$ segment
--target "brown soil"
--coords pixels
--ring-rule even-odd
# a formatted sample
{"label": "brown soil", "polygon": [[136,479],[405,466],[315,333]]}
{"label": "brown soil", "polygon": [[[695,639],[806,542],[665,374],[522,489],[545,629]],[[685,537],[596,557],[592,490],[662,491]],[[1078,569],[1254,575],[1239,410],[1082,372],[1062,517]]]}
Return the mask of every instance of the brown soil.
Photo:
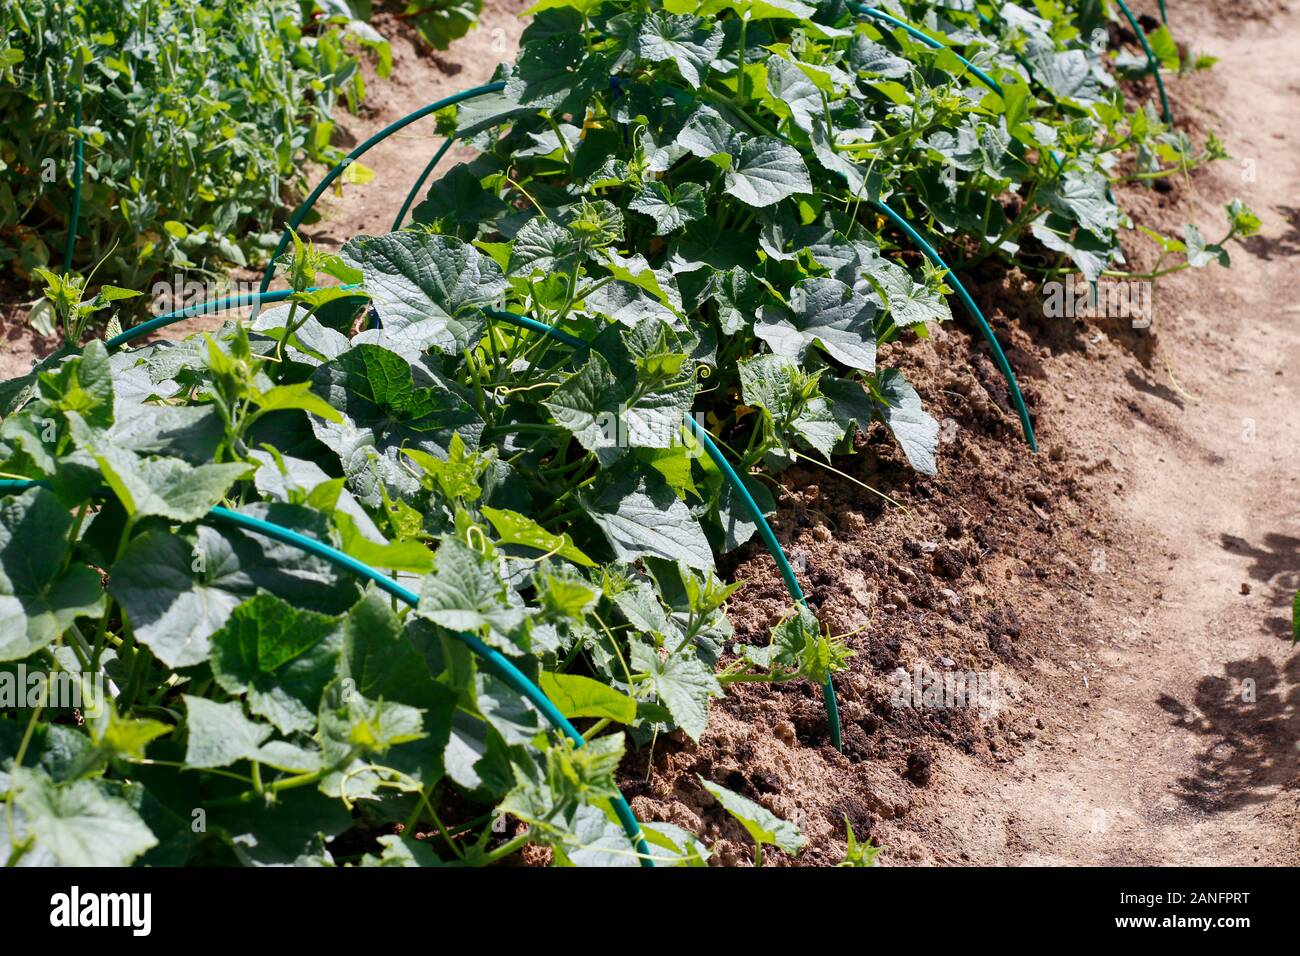
{"label": "brown soil", "polygon": [[[1222,58],[1212,73],[1169,83],[1181,128],[1219,131],[1234,158],[1160,190],[1125,189],[1120,201],[1138,221],[1173,235],[1192,219],[1210,236],[1222,234],[1222,204],[1239,195],[1261,215],[1263,234],[1232,249],[1232,269],[1189,270],[1159,281],[1154,293],[1154,326],[1137,331],[1118,320],[1046,319],[1036,284],[1019,275],[989,276],[978,295],[1022,378],[1044,452],[1029,456],[985,348],[963,328],[894,349],[884,359],[904,368],[934,412],[950,420],[938,478],[912,477],[882,435],[873,436],[869,454],[839,464],[912,510],[904,512],[825,472],[796,470],[785,476],[777,533],[808,564],[803,578],[823,620],[848,638],[858,656],[837,681],[844,720],[844,753],[828,748],[821,696],[809,686],[731,690],[699,749],[669,740],[627,786],[643,818],[672,820],[716,841],[717,863],[745,863],[750,842],[694,781],[702,773],[801,823],[811,842],[798,863],[832,864],[843,854],[845,818],[884,845],[884,864],[1295,864],[1300,858],[1296,825],[1300,662],[1290,643],[1289,604],[1300,582],[1300,524],[1295,507],[1300,451],[1295,280],[1300,244],[1300,168],[1293,112],[1300,81],[1294,50],[1300,22],[1295,12],[1259,4],[1227,15],[1176,6],[1175,34]],[[999,711],[898,708],[890,704],[891,672],[920,664],[941,673],[995,670],[1002,695]],[[759,641],[788,604],[769,559],[755,548],[735,570],[752,582],[735,605],[740,638]],[[1155,255],[1136,236],[1128,245],[1131,269],[1150,269]]]}

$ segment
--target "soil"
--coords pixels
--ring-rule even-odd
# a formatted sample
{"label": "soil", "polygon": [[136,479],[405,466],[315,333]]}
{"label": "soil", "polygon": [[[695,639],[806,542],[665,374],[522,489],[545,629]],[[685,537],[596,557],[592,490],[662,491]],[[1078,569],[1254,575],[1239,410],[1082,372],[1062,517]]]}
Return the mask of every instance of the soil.
{"label": "soil", "polygon": [[[851,478],[804,465],[783,474],[775,526],[821,619],[845,638],[857,655],[836,681],[843,719],[843,753],[831,749],[821,695],[813,686],[732,685],[698,747],[676,734],[629,758],[622,783],[640,818],[677,822],[713,844],[716,864],[747,864],[750,841],[697,783],[700,773],[800,823],[810,842],[797,861],[769,852],[766,863],[830,864],[843,856],[847,823],[883,847],[882,864],[1296,864],[1300,859],[1296,813],[1300,779],[1300,656],[1292,650],[1289,611],[1300,577],[1300,370],[1300,306],[1289,289],[1300,255],[1300,135],[1293,120],[1300,87],[1300,13],[1265,0],[1213,8],[1202,1],[1170,10],[1176,37],[1220,58],[1212,72],[1168,80],[1175,118],[1198,141],[1213,129],[1234,157],[1158,188],[1122,187],[1119,199],[1135,220],[1171,235],[1193,220],[1213,239],[1222,233],[1223,204],[1238,195],[1260,214],[1262,235],[1232,248],[1232,267],[1186,270],[1154,286],[1152,327],[1135,330],[1127,319],[1049,318],[1036,279],[991,268],[972,276],[975,293],[1019,374],[1042,450],[1030,455],[986,347],[963,316],[930,339],[887,346],[881,363],[902,368],[943,423],[939,475],[918,477],[880,431],[860,442],[860,455],[835,461]],[[515,52],[524,2],[488,2],[481,26],[444,54],[431,54],[397,21],[377,24],[394,42],[392,78],[367,77],[370,97],[361,117],[341,116],[340,146],[350,147],[420,104],[479,83]],[[379,146],[364,159],[377,178],[322,201],[323,218],[307,235],[331,249],[357,233],[387,231],[403,197],[439,143],[422,123]],[[766,553],[751,545],[725,569],[748,582],[731,609],[739,641],[759,641],[788,608],[787,594]],[[995,708],[895,706],[896,671],[981,675],[995,681]],[[50,349],[13,315],[0,328],[0,375],[20,374]],[[1143,272],[1155,263],[1151,244],[1134,231],[1126,244],[1130,269]],[[1154,95],[1150,83],[1129,85],[1134,98]]]}

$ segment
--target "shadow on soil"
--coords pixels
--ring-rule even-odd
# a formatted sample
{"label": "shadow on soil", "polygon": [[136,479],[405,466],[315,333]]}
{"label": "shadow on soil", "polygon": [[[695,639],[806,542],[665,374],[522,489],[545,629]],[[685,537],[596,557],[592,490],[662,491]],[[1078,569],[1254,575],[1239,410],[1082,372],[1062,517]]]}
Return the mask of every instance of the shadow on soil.
{"label": "shadow on soil", "polygon": [[1177,780],[1181,801],[1200,812],[1216,813],[1268,802],[1293,780],[1300,758],[1295,742],[1300,732],[1300,656],[1290,657],[1282,667],[1263,656],[1226,663],[1223,674],[1203,677],[1198,683],[1191,703],[1185,704],[1165,694],[1157,702],[1173,719],[1174,726],[1188,730],[1204,739],[1204,747],[1196,758],[1195,773]]}

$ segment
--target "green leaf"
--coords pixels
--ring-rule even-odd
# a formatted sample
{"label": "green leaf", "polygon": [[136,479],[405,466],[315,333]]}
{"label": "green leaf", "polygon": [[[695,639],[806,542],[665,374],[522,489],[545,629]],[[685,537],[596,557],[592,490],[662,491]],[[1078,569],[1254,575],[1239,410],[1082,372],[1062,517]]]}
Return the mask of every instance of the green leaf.
{"label": "green leaf", "polygon": [[608,81],[608,71],[602,58],[587,55],[583,38],[576,33],[557,33],[525,44],[516,62],[514,73],[507,82],[506,95],[523,105],[547,109],[555,113],[564,113],[584,102]]}
{"label": "green leaf", "polygon": [[75,414],[69,418],[74,439],[94,457],[107,483],[132,518],[158,516],[181,522],[195,521],[207,514],[224,496],[234,482],[247,476],[252,466],[245,463],[206,464],[195,466],[176,458],[146,458],[113,444],[101,433],[93,431]]}
{"label": "green leaf", "polygon": [[289,409],[301,409],[333,422],[343,422],[343,417],[339,412],[311,391],[311,382],[302,382],[293,384],[276,386],[265,392],[252,392],[249,398],[265,412]]}
{"label": "green leaf", "polygon": [[506,290],[506,282],[499,266],[472,246],[454,237],[414,232],[399,232],[380,237],[359,237],[349,241],[342,252],[346,259],[361,268],[365,277],[364,285],[386,330],[415,329],[439,350],[453,355],[475,345],[482,335],[485,321],[480,309],[493,305]]}
{"label": "green leaf", "polygon": [[1194,224],[1187,224],[1184,231],[1187,260],[1193,268],[1200,268],[1216,261],[1221,265],[1229,266],[1228,252],[1217,244],[1211,244],[1207,242],[1202,234]]}
{"label": "green leaf", "polygon": [[1066,253],[1089,282],[1096,281],[1102,271],[1106,269],[1114,254],[1114,250],[1111,244],[1085,230],[1076,230],[1071,237],[1072,225],[1068,219],[1045,213],[1031,224],[1030,233],[1050,250]]}
{"label": "green leaf", "polygon": [[767,83],[771,97],[770,104],[778,111],[791,117],[798,128],[808,133],[812,132],[814,118],[820,117],[823,112],[821,93],[817,86],[799,66],[779,56],[771,56],[766,63]]}
{"label": "green leaf", "polygon": [[573,434],[584,447],[591,451],[603,451],[620,447],[620,417],[626,395],[603,356],[593,349],[588,355],[586,361],[578,370],[566,377],[542,404],[550,411],[555,421]]}
{"label": "green leaf", "polygon": [[694,183],[682,183],[673,189],[658,180],[644,182],[628,204],[628,208],[652,218],[656,224],[655,235],[666,235],[681,228],[690,222],[703,218],[706,214],[704,186]]}
{"label": "green leaf", "polygon": [[[174,728],[159,721],[146,718],[128,718],[119,713],[114,702],[107,700],[100,700],[97,707],[87,707],[82,710],[86,728],[97,747],[108,756],[138,758],[143,757],[145,748],[151,741],[171,733]],[[94,699],[88,693],[86,699]]]}
{"label": "green leaf", "polygon": [[55,370],[39,372],[37,376],[41,396],[62,411],[77,413],[95,428],[105,428],[112,424],[114,416],[114,393],[111,369],[108,354],[103,342],[95,340],[87,345],[82,355],[69,357]]}
{"label": "green leaf", "polygon": [[619,560],[630,561],[642,557],[662,557],[672,561],[681,560],[696,570],[711,570],[714,564],[712,551],[702,530],[689,508],[657,472],[637,475],[626,471],[611,472],[606,471],[592,493],[581,498],[591,518],[604,533]]}
{"label": "green leaf", "polygon": [[1300,591],[1297,591],[1292,603],[1292,616],[1293,644],[1300,643]]}
{"label": "green leaf", "polygon": [[767,342],[776,354],[805,360],[809,349],[814,343],[838,361],[850,367],[870,372],[875,368],[875,334],[873,320],[877,309],[871,301],[837,279],[815,278],[798,282],[791,291],[790,306],[764,306],[754,329],[755,335]]}
{"label": "green leaf", "polygon": [[770,206],[790,196],[812,193],[811,180],[806,166],[799,152],[792,147],[773,137],[761,136],[745,142],[734,167],[727,172],[725,185],[729,195],[748,205],[760,208]]}
{"label": "green leaf", "polygon": [[1109,235],[1117,229],[1119,224],[1119,209],[1108,196],[1109,183],[1105,175],[1096,172],[1082,173],[1069,169],[1059,181],[1051,181],[1042,190],[1042,201],[1055,213],[1078,223],[1084,230],[1099,235]]}
{"label": "green leaf", "polygon": [[728,813],[742,825],[758,847],[773,845],[792,855],[797,855],[803,847],[806,841],[799,829],[793,824],[778,817],[762,806],[728,789],[699,777],[701,783],[708,792],[713,795]]}
{"label": "green leaf", "polygon": [[516,653],[519,649],[513,636],[523,619],[522,609],[508,604],[505,587],[483,556],[455,538],[444,538],[435,555],[435,573],[423,579],[418,614],[448,629],[474,632],[499,649]]}
{"label": "green leaf", "polygon": [[472,239],[481,224],[491,222],[506,212],[506,204],[492,191],[485,188],[467,164],[460,163],[439,178],[430,189],[426,199],[415,207],[413,215],[417,222],[440,220],[454,224],[466,230],[460,234]]}
{"label": "green leaf", "polygon": [[874,398],[857,382],[827,377],[821,380],[821,390],[831,401],[836,419],[846,425],[854,422],[865,434],[872,419],[883,421],[895,437],[912,467],[920,473],[929,475],[936,474],[936,458],[939,423],[924,410],[918,393],[899,371],[883,368],[875,376],[875,390],[881,399]]}
{"label": "green leaf", "polygon": [[[356,601],[357,582],[336,568],[293,547],[232,531],[224,533],[200,524],[193,541],[155,529],[134,537],[111,570],[109,590],[127,613],[137,639],[170,668],[191,666],[209,659],[211,635],[224,625],[232,611],[261,587],[293,603],[334,614]],[[252,513],[319,539],[329,539],[325,518],[294,506],[274,505],[246,509]]]}
{"label": "green leaf", "polygon": [[683,79],[694,89],[698,89],[712,61],[718,57],[723,44],[723,30],[715,23],[711,29],[705,29],[697,17],[686,15],[666,15],[652,12],[642,20],[635,38],[635,51],[642,59],[654,62],[674,62]]}
{"label": "green leaf", "polygon": [[336,511],[333,516],[334,522],[340,533],[340,550],[372,567],[422,574],[431,570],[433,565],[433,554],[422,542],[410,540],[377,542],[363,532],[356,519],[341,511]]}
{"label": "green leaf", "polygon": [[372,589],[349,612],[344,621],[344,646],[337,673],[348,688],[372,700],[387,700],[427,709],[434,707],[443,699],[435,686],[427,664],[407,634],[406,627],[391,606],[391,599]]}
{"label": "green leaf", "polygon": [[476,452],[467,452],[463,441],[458,433],[453,433],[449,443],[448,454],[445,460],[416,449],[407,448],[402,451],[434,480],[448,501],[463,500],[467,502],[477,501],[483,491],[479,481],[492,463],[489,458]]}
{"label": "green leaf", "polygon": [[389,834],[377,837],[377,841],[385,848],[378,859],[368,854],[363,859],[361,866],[401,867],[437,867],[446,865],[426,842],[404,837],[399,834]]}
{"label": "green leaf", "polygon": [[549,218],[539,216],[531,219],[520,228],[510,246],[508,271],[511,276],[530,276],[539,273],[570,272],[579,250],[578,242],[570,231]]}
{"label": "green leaf", "polygon": [[345,767],[349,757],[364,754],[382,755],[397,745],[421,740],[425,735],[423,715],[420,709],[396,702],[376,701],[364,697],[337,680],[327,688],[322,698],[319,725],[323,753],[327,766]]}
{"label": "green leaf", "polygon": [[25,832],[35,837],[37,847],[47,851],[62,865],[81,867],[128,867],[143,853],[157,845],[158,840],[131,806],[124,800],[107,792],[108,785],[100,780],[80,780],[61,786],[54,785],[44,773],[16,766],[9,773],[20,834]]}
{"label": "green leaf", "polygon": [[1155,31],[1147,35],[1148,43],[1161,68],[1171,71],[1177,71],[1182,63],[1177,43],[1166,24],[1161,24]]}
{"label": "green leaf", "polygon": [[636,700],[599,681],[583,676],[542,671],[539,680],[539,687],[556,705],[564,716],[571,719],[582,717],[607,718],[623,724],[632,724],[636,718]]}
{"label": "green leaf", "polygon": [[636,673],[648,675],[645,683],[670,712],[675,723],[684,730],[692,740],[698,742],[707,727],[709,700],[722,695],[722,690],[710,667],[693,654],[689,648],[684,647],[662,659],[659,649],[649,644],[633,642],[631,648],[631,664]]}
{"label": "green leaf", "polygon": [[230,695],[246,695],[250,711],[271,721],[281,732],[310,731],[314,725],[322,691],[334,677],[335,663],[342,641],[339,617],[297,609],[272,594],[261,593],[233,609],[228,622],[212,636],[212,671],[217,683]]}
{"label": "green leaf", "polygon": [[583,566],[596,566],[594,562],[576,547],[568,534],[555,535],[547,531],[533,519],[513,511],[483,506],[480,511],[491,522],[500,544],[524,546],[548,554],[553,554]]}
{"label": "green leaf", "polygon": [[690,117],[676,137],[675,143],[697,157],[712,161],[724,169],[729,167],[742,150],[742,138],[718,112],[707,106],[701,106]]}
{"label": "green leaf", "polygon": [[186,706],[187,740],[185,763],[188,767],[206,769],[226,767],[240,760],[257,760],[261,746],[272,734],[272,728],[264,724],[256,723],[245,716],[240,701],[234,700],[220,704],[201,697],[181,695]]}
{"label": "green leaf", "polygon": [[21,660],[50,643],[79,617],[101,614],[103,597],[97,572],[77,562],[63,569],[72,517],[51,491],[37,486],[17,496],[0,499],[0,661]]}
{"label": "green leaf", "polygon": [[1030,54],[1028,58],[1033,77],[1051,92],[1057,99],[1074,101],[1081,104],[1095,103],[1101,97],[1102,87],[1084,51],[1076,49],[1063,51],[1047,50]]}

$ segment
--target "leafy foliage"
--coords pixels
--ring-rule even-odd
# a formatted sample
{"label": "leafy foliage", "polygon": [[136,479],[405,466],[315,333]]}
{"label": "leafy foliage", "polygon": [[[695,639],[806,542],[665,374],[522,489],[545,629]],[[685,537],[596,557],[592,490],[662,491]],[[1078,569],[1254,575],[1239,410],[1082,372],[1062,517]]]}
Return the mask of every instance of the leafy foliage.
{"label": "leafy foliage", "polygon": [[135,288],[159,273],[230,261],[239,265],[264,256],[277,237],[270,232],[276,210],[306,185],[306,161],[336,163],[343,155],[332,143],[334,105],[342,97],[354,111],[365,95],[357,51],[360,46],[374,51],[385,74],[391,57],[387,42],[340,3],[327,3],[318,18],[315,5],[288,0],[227,0],[217,4],[186,0],[124,0],[115,4],[82,0],[72,3],[5,3],[0,10],[0,54],[9,67],[0,74],[0,216],[7,226],[0,241],[0,259],[29,277],[61,255],[71,212],[74,144],[83,142],[86,160],[76,263],[58,262],[67,276],[96,262],[115,281]]}

